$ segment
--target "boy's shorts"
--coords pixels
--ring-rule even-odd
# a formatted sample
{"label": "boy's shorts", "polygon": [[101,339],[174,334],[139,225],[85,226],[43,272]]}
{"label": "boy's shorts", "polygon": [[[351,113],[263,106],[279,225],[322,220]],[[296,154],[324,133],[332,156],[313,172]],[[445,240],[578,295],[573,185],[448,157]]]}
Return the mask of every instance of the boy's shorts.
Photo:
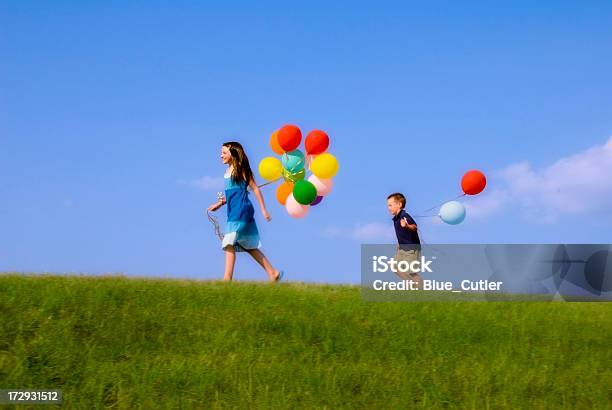
{"label": "boy's shorts", "polygon": [[[398,262],[403,261],[410,263],[414,261],[420,260],[421,257],[420,246],[418,247],[415,246],[413,250],[412,248],[407,249],[403,249],[399,246],[394,259]],[[408,272],[410,271],[402,272],[401,271],[398,273],[403,273],[408,275],[412,277],[413,276],[419,276],[419,272]]]}

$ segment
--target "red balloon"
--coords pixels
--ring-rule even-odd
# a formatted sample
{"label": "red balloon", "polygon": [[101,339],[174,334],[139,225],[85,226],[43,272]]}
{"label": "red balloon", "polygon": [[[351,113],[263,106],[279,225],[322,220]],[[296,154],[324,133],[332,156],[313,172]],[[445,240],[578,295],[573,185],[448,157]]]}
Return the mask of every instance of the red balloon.
{"label": "red balloon", "polygon": [[285,152],[289,152],[295,150],[300,144],[302,138],[302,134],[300,130],[297,126],[293,125],[284,125],[278,132],[278,142],[280,146]]}
{"label": "red balloon", "polygon": [[324,131],[320,130],[314,130],[309,133],[306,138],[305,143],[306,153],[309,155],[317,155],[322,153],[326,151],[329,146],[329,137]]}
{"label": "red balloon", "polygon": [[461,186],[464,193],[468,195],[476,195],[483,191],[486,185],[486,178],[484,174],[480,171],[476,170],[471,170],[465,173],[461,181]]}

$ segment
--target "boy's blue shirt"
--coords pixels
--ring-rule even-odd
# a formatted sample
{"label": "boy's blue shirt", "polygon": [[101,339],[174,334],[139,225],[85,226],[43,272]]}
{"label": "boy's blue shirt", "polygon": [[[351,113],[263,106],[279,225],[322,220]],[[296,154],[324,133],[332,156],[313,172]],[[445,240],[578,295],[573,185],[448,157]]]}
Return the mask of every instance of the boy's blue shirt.
{"label": "boy's blue shirt", "polygon": [[401,227],[401,221],[404,217],[409,224],[417,224],[413,219],[403,208],[397,215],[393,217],[393,221],[396,234],[399,244],[420,244],[420,239],[417,231],[413,231],[409,229]]}

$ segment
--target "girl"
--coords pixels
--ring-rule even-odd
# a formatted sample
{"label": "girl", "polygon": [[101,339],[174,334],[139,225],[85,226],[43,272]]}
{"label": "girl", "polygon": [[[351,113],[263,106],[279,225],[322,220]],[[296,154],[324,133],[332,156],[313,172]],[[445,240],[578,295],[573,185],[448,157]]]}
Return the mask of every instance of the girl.
{"label": "girl", "polygon": [[222,163],[229,165],[224,175],[225,185],[225,196],[209,207],[207,211],[215,211],[227,203],[227,222],[226,231],[222,243],[222,247],[225,251],[225,264],[224,281],[232,281],[235,259],[235,252],[247,251],[263,268],[271,281],[279,281],[283,276],[283,272],[274,269],[267,258],[259,249],[261,245],[258,230],[254,218],[254,208],[248,196],[248,186],[253,191],[266,221],[270,221],[271,217],[266,209],[263,197],[257,184],[255,183],[248,159],[241,144],[237,142],[227,142],[222,145],[221,154]]}

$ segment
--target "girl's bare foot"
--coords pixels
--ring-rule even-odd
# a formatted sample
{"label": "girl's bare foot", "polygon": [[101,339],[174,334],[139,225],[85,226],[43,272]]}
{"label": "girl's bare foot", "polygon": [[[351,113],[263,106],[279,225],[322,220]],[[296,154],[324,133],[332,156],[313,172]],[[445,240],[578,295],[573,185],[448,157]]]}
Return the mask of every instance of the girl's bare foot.
{"label": "girl's bare foot", "polygon": [[274,282],[278,282],[279,281],[283,278],[284,274],[284,271],[276,271],[274,279]]}

